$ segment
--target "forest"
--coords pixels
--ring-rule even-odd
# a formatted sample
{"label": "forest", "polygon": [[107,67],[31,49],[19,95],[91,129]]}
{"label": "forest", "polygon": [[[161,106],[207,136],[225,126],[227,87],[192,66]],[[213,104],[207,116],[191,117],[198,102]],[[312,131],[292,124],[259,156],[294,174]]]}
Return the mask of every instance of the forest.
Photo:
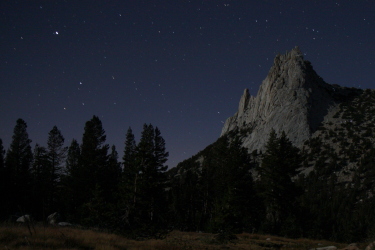
{"label": "forest", "polygon": [[[100,228],[132,237],[157,237],[172,230],[207,232],[216,233],[228,239],[241,232],[262,233],[298,238],[303,237],[349,242],[372,239],[375,235],[375,221],[374,198],[364,195],[367,186],[371,187],[373,182],[375,154],[374,148],[361,157],[355,180],[351,186],[338,185],[334,174],[338,162],[329,164],[318,160],[314,169],[307,175],[299,173],[309,159],[322,155],[316,152],[322,145],[316,140],[309,141],[310,151],[294,147],[284,133],[271,132],[264,152],[256,151],[250,153],[241,146],[241,138],[234,133],[223,136],[196,155],[182,162],[176,167],[168,170],[165,164],[168,158],[165,141],[159,129],[150,124],[144,124],[140,140],[136,142],[131,127],[124,136],[123,157],[119,160],[116,148],[106,143],[105,131],[99,118],[94,116],[85,125],[81,143],[74,139],[67,148],[60,130],[55,125],[49,133],[46,148],[37,144],[32,148],[25,120],[17,119],[10,147],[6,151],[0,139],[0,194],[2,202],[0,209],[0,221],[12,221],[24,214],[29,214],[37,221],[43,221],[50,213],[59,212],[60,220],[86,227]],[[360,176],[364,172],[370,181],[364,183]]]}

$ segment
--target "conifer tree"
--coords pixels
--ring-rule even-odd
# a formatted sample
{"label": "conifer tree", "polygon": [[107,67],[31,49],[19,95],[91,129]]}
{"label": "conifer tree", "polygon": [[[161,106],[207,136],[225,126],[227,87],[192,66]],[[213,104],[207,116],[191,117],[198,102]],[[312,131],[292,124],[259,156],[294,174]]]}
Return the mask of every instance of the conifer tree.
{"label": "conifer tree", "polygon": [[62,176],[62,184],[63,188],[62,193],[62,204],[61,206],[67,215],[70,220],[74,221],[76,217],[74,215],[77,211],[78,207],[81,203],[75,191],[80,189],[80,178],[79,174],[80,166],[80,158],[81,156],[79,143],[74,139],[73,139],[68,149],[66,160],[65,168],[65,172]]}
{"label": "conifer tree", "polygon": [[113,145],[112,144],[111,151],[108,157],[108,161],[106,169],[104,169],[103,174],[104,176],[102,185],[103,185],[102,189],[103,187],[104,196],[106,197],[106,201],[111,203],[115,202],[115,195],[117,194],[121,176],[122,169],[121,168],[121,163],[118,162],[118,153],[117,153],[115,145]]}
{"label": "conifer tree", "polygon": [[81,194],[82,201],[87,201],[89,197],[88,196],[98,183],[101,188],[102,186],[104,176],[102,175],[107,164],[107,160],[108,158],[107,154],[109,147],[105,142],[106,138],[105,132],[102,126],[102,122],[100,120],[97,116],[93,116],[91,120],[86,122],[83,135],[81,147],[81,154],[78,174],[82,185],[81,190],[77,191]]}
{"label": "conifer tree", "polygon": [[59,129],[55,125],[49,133],[47,144],[48,148],[48,156],[49,166],[48,171],[49,173],[47,183],[48,181],[48,197],[46,201],[46,212],[49,213],[55,212],[57,208],[56,205],[57,201],[56,197],[59,191],[58,188],[58,184],[59,184],[62,172],[62,163],[65,161],[67,149],[64,145],[64,138]]}
{"label": "conifer tree", "polygon": [[166,209],[166,200],[165,187],[166,177],[165,173],[168,167],[165,163],[167,162],[169,154],[166,150],[165,140],[161,135],[161,133],[157,126],[154,130],[154,150],[153,154],[154,160],[154,166],[151,167],[151,177],[150,194],[152,194],[151,200],[151,220],[155,225],[166,223],[165,219]]}
{"label": "conifer tree", "polygon": [[80,147],[78,142],[76,141],[78,140],[73,139],[70,146],[69,146],[67,155],[66,160],[66,167],[65,171],[67,175],[71,176],[75,174],[75,172],[79,166],[81,152],[80,154]]}
{"label": "conifer tree", "polygon": [[254,189],[252,176],[250,170],[254,164],[251,162],[250,157],[246,149],[242,147],[242,144],[240,138],[236,137],[227,142],[226,149],[221,157],[221,178],[217,180],[223,185],[222,194],[218,201],[215,208],[219,208],[216,215],[217,229],[228,234],[235,233],[239,233],[246,229],[249,230],[257,226],[257,215],[256,206],[257,198]]}
{"label": "conifer tree", "polygon": [[107,165],[102,167],[100,170],[102,169],[101,176],[95,186],[91,191],[90,200],[83,204],[83,222],[85,225],[102,227],[110,229],[118,228],[119,213],[116,206],[120,176],[121,176],[121,167],[118,161],[118,155],[114,144],[111,148],[111,152],[108,157]]}
{"label": "conifer tree", "polygon": [[165,171],[167,167],[163,165],[166,162],[168,154],[165,150],[165,142],[160,133],[159,129],[155,128],[150,124],[144,124],[140,141],[136,147],[133,133],[129,128],[126,138],[124,156],[124,168],[122,182],[123,201],[124,219],[129,228],[134,229],[147,230],[150,234],[164,226],[163,221],[163,214],[166,210],[164,184],[165,186]]}
{"label": "conifer tree", "polygon": [[123,158],[123,181],[129,184],[125,185],[128,186],[135,186],[126,191],[128,192],[135,192],[134,189],[136,189],[137,169],[138,171],[136,164],[136,155],[137,149],[134,135],[131,128],[129,126],[126,136],[125,146]]}
{"label": "conifer tree", "polygon": [[254,205],[256,201],[252,177],[250,171],[254,164],[250,160],[250,156],[246,150],[241,146],[241,142],[238,137],[230,138],[223,136],[216,141],[216,142],[206,149],[205,158],[202,165],[201,183],[202,203],[202,228],[199,230],[206,230],[214,232],[220,232],[227,236],[229,236],[236,232],[241,232],[245,229],[252,229],[255,225],[257,216],[255,212]]}
{"label": "conifer tree", "polygon": [[34,216],[39,219],[45,219],[41,217],[50,211],[46,209],[48,209],[49,193],[51,189],[50,181],[50,168],[51,166],[49,160],[49,156],[46,148],[36,144],[34,148],[34,159],[32,169],[33,183],[33,192],[32,196],[33,212]]}
{"label": "conifer tree", "polygon": [[104,171],[107,166],[108,156],[107,154],[109,147],[105,142],[106,138],[105,132],[102,126],[102,122],[97,116],[93,116],[93,118],[86,122],[84,129],[79,160],[77,167],[72,173],[72,183],[74,187],[73,199],[78,203],[74,205],[79,209],[75,216],[83,222],[85,221],[84,219],[85,213],[83,205],[92,199],[93,192],[97,187],[102,189],[104,180],[105,180]]}
{"label": "conifer tree", "polygon": [[279,138],[274,130],[273,130],[266,145],[266,150],[263,156],[261,166],[259,169],[261,183],[263,190],[262,195],[264,199],[266,214],[266,221],[265,225],[266,229],[272,233],[280,233],[281,227],[283,223],[288,217],[293,215],[292,207],[294,207],[296,197],[298,194],[297,188],[291,178],[297,175],[297,169],[301,166],[302,162],[299,152],[299,149],[292,145],[291,141],[286,136],[286,135],[283,131]]}
{"label": "conifer tree", "polygon": [[30,145],[31,141],[28,136],[27,129],[27,125],[25,121],[21,119],[18,119],[15,126],[11,144],[7,152],[5,162],[5,170],[7,178],[7,189],[12,191],[8,193],[7,201],[7,206],[11,212],[29,209],[31,184],[31,169],[33,157]]}
{"label": "conifer tree", "polygon": [[154,129],[152,125],[144,124],[142,133],[140,141],[137,146],[136,164],[138,168],[137,171],[139,175],[139,179],[137,182],[137,187],[135,203],[135,209],[137,214],[135,217],[137,225],[150,227],[152,222],[154,218],[154,202],[153,198],[154,194],[153,185],[155,181],[155,170],[154,147]]}
{"label": "conifer tree", "polygon": [[62,163],[65,161],[67,149],[64,145],[64,138],[59,129],[55,126],[54,126],[52,130],[49,132],[48,142],[47,140],[48,152],[49,160],[51,164],[51,174],[54,179],[54,183],[58,178],[61,173]]}
{"label": "conifer tree", "polygon": [[157,172],[161,173],[167,170],[167,166],[163,164],[165,164],[168,158],[169,154],[169,152],[166,152],[166,147],[164,138],[161,135],[161,133],[157,126],[155,129],[155,137],[154,142],[155,146],[154,153],[156,168]]}
{"label": "conifer tree", "polygon": [[134,135],[131,128],[129,127],[126,134],[126,138],[123,159],[123,169],[120,186],[120,199],[119,204],[123,220],[125,224],[124,227],[130,227],[129,215],[133,215],[137,197],[138,180],[139,176],[139,171],[138,167],[136,163],[136,144]]}

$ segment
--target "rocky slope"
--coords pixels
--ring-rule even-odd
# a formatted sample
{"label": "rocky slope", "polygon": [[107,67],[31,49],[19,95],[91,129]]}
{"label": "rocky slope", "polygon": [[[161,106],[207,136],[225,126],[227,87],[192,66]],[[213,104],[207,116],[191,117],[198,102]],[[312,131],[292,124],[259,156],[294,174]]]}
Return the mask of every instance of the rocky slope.
{"label": "rocky slope", "polygon": [[277,132],[285,131],[290,140],[297,146],[301,147],[306,140],[310,138],[315,131],[319,128],[324,119],[336,105],[352,93],[351,89],[343,88],[337,85],[331,85],[325,82],[314,70],[309,61],[304,60],[303,55],[298,47],[296,47],[284,55],[277,55],[274,60],[274,64],[271,68],[266,78],[262,83],[256,96],[251,96],[246,88],[240,100],[238,110],[232,117],[228,118],[222,130],[221,136],[229,132],[240,133],[243,135],[243,145],[251,151],[263,149],[270,132],[273,129]]}
{"label": "rocky slope", "polygon": [[253,97],[245,90],[240,100],[238,111],[232,117],[228,118],[222,130],[221,136],[226,135],[232,136],[239,135],[242,140],[242,144],[250,153],[254,150],[262,151],[273,128],[279,134],[284,131],[293,144],[301,149],[305,158],[304,165],[299,171],[307,176],[313,170],[323,180],[335,179],[335,183],[342,184],[347,188],[357,182],[356,190],[362,190],[363,198],[372,197],[375,192],[373,177],[375,173],[373,166],[375,162],[374,136],[375,132],[375,91],[370,89],[364,90],[353,88],[347,88],[326,83],[313,69],[310,62],[304,60],[301,51],[297,47],[283,55],[277,55],[267,77],[260,86],[257,96]]}

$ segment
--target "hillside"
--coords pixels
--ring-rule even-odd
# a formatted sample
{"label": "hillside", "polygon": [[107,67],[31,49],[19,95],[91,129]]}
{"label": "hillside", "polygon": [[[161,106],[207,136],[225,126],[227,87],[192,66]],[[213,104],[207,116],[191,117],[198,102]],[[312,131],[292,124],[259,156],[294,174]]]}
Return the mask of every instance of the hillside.
{"label": "hillside", "polygon": [[[201,225],[203,216],[206,222],[214,220],[215,216],[224,216],[216,213],[217,201],[224,202],[222,196],[239,193],[241,222],[248,226],[243,229],[265,232],[271,232],[282,235],[327,238],[344,241],[374,237],[375,227],[374,197],[375,157],[374,137],[375,91],[343,87],[326,83],[313,69],[310,62],[304,60],[301,50],[297,47],[283,55],[277,55],[267,77],[262,83],[256,96],[251,96],[246,88],[240,99],[238,111],[226,121],[219,139],[197,154],[169,171],[171,182],[171,194],[178,189],[179,194],[190,195],[190,199],[199,203],[195,206],[183,203],[188,213],[199,218],[193,226]],[[243,182],[242,177],[248,178],[248,187],[235,187],[225,182]],[[193,221],[191,216],[182,220]],[[235,188],[227,194],[228,187]],[[197,212],[201,209],[211,212]],[[207,193],[210,199],[201,193]],[[249,172],[251,177],[246,177]],[[228,206],[234,208],[233,204]]]}

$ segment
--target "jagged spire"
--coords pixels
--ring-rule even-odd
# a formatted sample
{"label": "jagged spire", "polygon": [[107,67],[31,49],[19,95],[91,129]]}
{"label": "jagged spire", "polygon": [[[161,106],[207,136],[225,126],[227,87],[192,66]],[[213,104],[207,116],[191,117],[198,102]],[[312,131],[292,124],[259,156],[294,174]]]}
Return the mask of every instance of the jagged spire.
{"label": "jagged spire", "polygon": [[329,84],[325,83],[316,73],[309,62],[304,60],[302,51],[297,46],[283,55],[277,55],[271,68],[265,80],[263,80],[256,97],[252,97],[246,88],[241,97],[238,110],[234,116],[227,119],[222,131],[222,135],[233,130],[251,128],[252,133],[247,136],[244,140],[244,146],[250,150],[262,148],[269,133],[273,129],[277,132],[285,131],[288,137],[295,145],[299,145],[310,136],[316,130],[326,114],[329,107],[333,102],[333,98],[328,90],[332,89]]}
{"label": "jagged spire", "polygon": [[239,104],[238,113],[239,117],[240,115],[241,117],[244,112],[248,104],[250,95],[249,92],[250,91],[246,88],[244,91],[244,92],[241,98]]}

